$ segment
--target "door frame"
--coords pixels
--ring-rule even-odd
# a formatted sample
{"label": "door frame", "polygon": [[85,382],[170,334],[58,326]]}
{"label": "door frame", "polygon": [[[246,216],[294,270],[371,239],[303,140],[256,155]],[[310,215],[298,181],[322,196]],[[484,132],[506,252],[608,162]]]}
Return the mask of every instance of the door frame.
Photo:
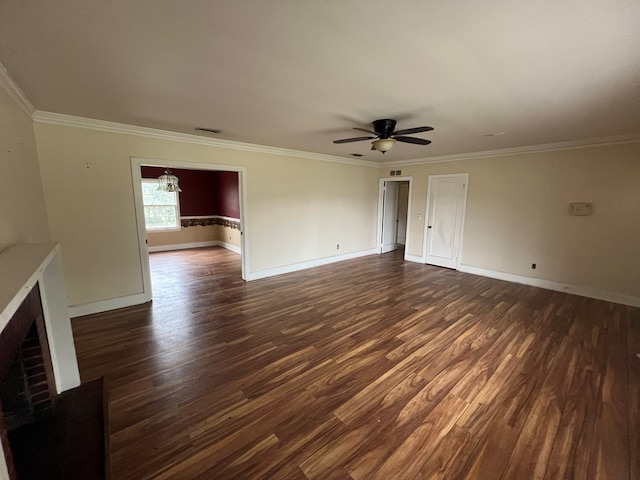
{"label": "door frame", "polygon": [[137,227],[138,245],[143,284],[143,290],[142,294],[145,302],[152,301],[152,287],[148,248],[146,241],[146,230],[144,216],[144,209],[141,184],[142,180],[141,166],[151,166],[180,169],[219,171],[230,171],[238,173],[238,178],[241,240],[241,278],[246,281],[246,275],[249,270],[249,245],[247,228],[248,220],[247,216],[246,181],[246,168],[237,166],[192,162],[177,160],[162,160],[154,158],[132,157],[130,159],[133,186],[135,215]]}
{"label": "door frame", "polygon": [[377,226],[375,246],[376,254],[382,254],[382,238],[383,206],[385,182],[389,181],[400,182],[409,181],[407,213],[407,230],[405,247],[404,252],[404,259],[407,259],[410,244],[410,240],[411,212],[413,177],[411,176],[401,176],[397,177],[384,177],[379,179],[379,188],[378,209]]}
{"label": "door frame", "polygon": [[383,213],[382,229],[380,241],[381,253],[388,253],[397,249],[398,213],[399,182],[385,182],[384,190]]}
{"label": "door frame", "polygon": [[445,174],[429,175],[428,178],[425,218],[423,234],[422,263],[426,264],[427,254],[427,244],[428,226],[431,219],[429,218],[431,197],[430,197],[433,179],[447,178],[459,178],[463,180],[466,186],[463,190],[464,190],[460,235],[459,250],[457,257],[456,265],[455,269],[458,270],[459,266],[462,262],[462,258],[464,234],[464,229],[466,218],[466,209],[469,184],[469,173],[458,173],[456,174]]}

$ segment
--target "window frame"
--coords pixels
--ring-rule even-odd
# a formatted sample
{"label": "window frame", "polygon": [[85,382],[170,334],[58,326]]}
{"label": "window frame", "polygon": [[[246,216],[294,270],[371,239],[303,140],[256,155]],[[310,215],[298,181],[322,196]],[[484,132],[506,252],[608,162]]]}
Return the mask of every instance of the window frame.
{"label": "window frame", "polygon": [[169,193],[174,193],[175,205],[171,204],[164,204],[159,206],[170,206],[175,207],[176,213],[177,225],[174,227],[170,227],[150,228],[147,219],[147,206],[157,206],[159,205],[145,205],[145,194],[144,184],[154,184],[157,188],[158,184],[157,179],[146,178],[142,178],[141,181],[142,203],[145,227],[146,232],[149,233],[176,232],[182,230],[181,222],[180,203],[179,192],[166,192]]}

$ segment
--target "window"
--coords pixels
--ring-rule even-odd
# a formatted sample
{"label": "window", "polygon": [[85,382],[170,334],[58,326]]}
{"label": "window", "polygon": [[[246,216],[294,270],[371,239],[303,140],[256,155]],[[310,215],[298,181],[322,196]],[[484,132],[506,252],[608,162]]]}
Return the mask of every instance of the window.
{"label": "window", "polygon": [[142,189],[146,231],[153,231],[180,230],[180,220],[179,199],[178,192],[166,192],[157,190],[158,186],[157,180],[142,180]]}

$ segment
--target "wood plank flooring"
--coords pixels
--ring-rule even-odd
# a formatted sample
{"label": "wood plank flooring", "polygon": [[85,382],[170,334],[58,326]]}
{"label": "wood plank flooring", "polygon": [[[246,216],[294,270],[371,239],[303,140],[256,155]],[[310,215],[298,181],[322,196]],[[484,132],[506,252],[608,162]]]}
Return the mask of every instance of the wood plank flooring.
{"label": "wood plank flooring", "polygon": [[151,304],[75,319],[73,325],[82,379],[86,381],[105,375],[110,387],[111,456],[113,479],[558,479],[631,480],[640,478],[640,343],[640,309],[406,262],[396,253],[367,257],[248,283],[240,279],[240,257],[221,248],[155,254],[151,255],[154,300]]}

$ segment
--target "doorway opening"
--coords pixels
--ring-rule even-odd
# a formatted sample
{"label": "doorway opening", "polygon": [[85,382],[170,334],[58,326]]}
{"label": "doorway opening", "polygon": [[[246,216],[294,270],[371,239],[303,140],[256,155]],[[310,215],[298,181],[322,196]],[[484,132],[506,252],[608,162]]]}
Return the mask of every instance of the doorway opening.
{"label": "doorway opening", "polygon": [[[143,276],[143,286],[145,301],[152,300],[152,283],[149,253],[153,252],[220,246],[241,255],[241,278],[246,281],[248,261],[247,249],[248,243],[245,227],[246,171],[241,167],[137,158],[132,158],[131,163],[140,259]],[[179,178],[181,193],[175,195],[175,203],[166,200],[154,201],[153,184],[166,168]],[[155,225],[148,229],[147,223]]]}
{"label": "doorway opening", "polygon": [[404,250],[403,257],[407,258],[409,249],[411,216],[409,214],[410,210],[412,178],[408,177],[380,178],[378,225],[376,251],[381,254],[400,249]]}

